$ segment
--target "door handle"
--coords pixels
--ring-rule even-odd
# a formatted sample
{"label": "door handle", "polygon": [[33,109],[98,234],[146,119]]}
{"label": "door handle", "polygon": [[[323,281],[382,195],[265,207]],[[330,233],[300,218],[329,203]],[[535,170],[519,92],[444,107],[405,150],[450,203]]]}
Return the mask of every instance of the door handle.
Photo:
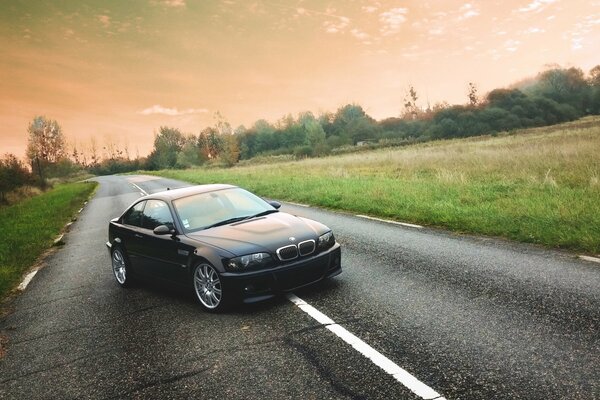
{"label": "door handle", "polygon": [[143,235],[139,234],[138,235],[137,233],[133,235],[137,238],[143,238]]}

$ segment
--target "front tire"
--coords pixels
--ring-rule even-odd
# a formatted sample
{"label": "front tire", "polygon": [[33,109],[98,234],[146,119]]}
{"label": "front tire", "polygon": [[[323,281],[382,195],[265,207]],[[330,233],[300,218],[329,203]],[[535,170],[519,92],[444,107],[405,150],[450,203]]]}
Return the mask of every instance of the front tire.
{"label": "front tire", "polygon": [[119,247],[115,247],[112,252],[111,256],[113,273],[118,284],[122,287],[130,287],[132,283],[133,279],[126,256],[123,250]]}
{"label": "front tire", "polygon": [[202,262],[195,266],[192,277],[194,292],[198,301],[205,310],[211,312],[219,312],[225,309],[226,306],[223,287],[219,273],[212,265],[206,262]]}

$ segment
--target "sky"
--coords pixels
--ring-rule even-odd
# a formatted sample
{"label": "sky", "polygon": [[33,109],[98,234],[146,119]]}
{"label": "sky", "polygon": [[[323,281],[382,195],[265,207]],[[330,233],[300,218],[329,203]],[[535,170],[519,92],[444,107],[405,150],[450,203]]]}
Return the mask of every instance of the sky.
{"label": "sky", "polygon": [[95,1],[73,0],[0,0],[0,155],[9,152],[23,157],[27,141],[27,127],[37,114],[58,121],[70,145],[86,151],[94,141],[98,148],[111,144],[127,149],[132,156],[149,154],[154,136],[161,126],[177,127],[185,133],[197,134],[206,127],[215,125],[217,111],[233,126],[250,126],[261,118],[273,123],[288,114],[334,112],[344,104],[357,103],[377,120],[400,115],[409,85],[416,89],[421,108],[443,101],[453,104],[467,104],[468,82],[475,83],[483,97],[487,91],[533,76],[552,65],[581,67],[586,73],[600,62],[600,0],[489,0],[473,1],[443,0],[432,1],[304,0],[115,0]]}

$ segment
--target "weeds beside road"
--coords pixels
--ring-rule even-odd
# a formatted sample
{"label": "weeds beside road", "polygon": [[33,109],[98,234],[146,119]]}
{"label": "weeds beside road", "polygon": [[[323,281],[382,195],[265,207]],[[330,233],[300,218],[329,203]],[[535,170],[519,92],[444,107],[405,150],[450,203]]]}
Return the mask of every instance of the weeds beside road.
{"label": "weeds beside road", "polygon": [[201,168],[186,170],[166,170],[149,173],[201,184],[218,182],[236,184],[264,196],[386,218],[446,228],[457,231],[496,236],[595,254],[600,252],[600,119],[591,117],[570,123],[489,137],[484,137],[434,142],[394,149],[385,149],[340,156],[264,165],[257,165],[224,169]]}
{"label": "weeds beside road", "polygon": [[91,181],[90,183],[77,183],[59,184],[47,192],[35,196],[13,205],[0,208],[0,231],[2,235],[0,242],[0,300],[21,278],[24,271],[31,266],[42,253],[52,245],[53,241],[95,189],[97,184]]}

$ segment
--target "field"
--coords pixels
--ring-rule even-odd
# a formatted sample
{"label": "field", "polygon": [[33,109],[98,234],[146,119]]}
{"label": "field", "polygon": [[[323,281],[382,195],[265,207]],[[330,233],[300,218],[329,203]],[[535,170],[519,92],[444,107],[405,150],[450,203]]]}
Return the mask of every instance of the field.
{"label": "field", "polygon": [[589,117],[570,123],[491,136],[433,142],[417,145],[297,161],[236,167],[228,169],[203,168],[186,170],[166,170],[153,173],[163,176],[198,183],[222,182],[239,185],[266,197],[309,204],[317,206],[449,229],[454,231],[502,237],[593,254],[600,254],[600,117]]}
{"label": "field", "polygon": [[0,208],[0,229],[2,236],[0,243],[0,300],[20,279],[25,269],[31,266],[42,253],[51,246],[55,238],[95,189],[96,183],[70,183],[56,185],[52,190],[24,200],[14,205]]}

